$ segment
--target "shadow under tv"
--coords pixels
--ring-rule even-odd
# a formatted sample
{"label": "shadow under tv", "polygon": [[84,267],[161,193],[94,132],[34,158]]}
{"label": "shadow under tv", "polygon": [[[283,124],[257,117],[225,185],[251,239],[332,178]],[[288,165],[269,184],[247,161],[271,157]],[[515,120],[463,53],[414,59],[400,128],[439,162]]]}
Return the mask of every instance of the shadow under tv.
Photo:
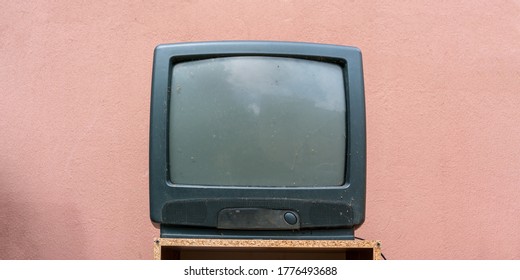
{"label": "shadow under tv", "polygon": [[255,231],[247,230],[224,230],[211,228],[207,229],[188,227],[161,225],[160,230],[161,231],[160,238],[200,238],[207,239],[211,238],[240,239],[288,239],[311,240],[354,240],[354,229],[350,228],[342,229],[324,229],[308,230],[288,231],[266,230],[259,230]]}

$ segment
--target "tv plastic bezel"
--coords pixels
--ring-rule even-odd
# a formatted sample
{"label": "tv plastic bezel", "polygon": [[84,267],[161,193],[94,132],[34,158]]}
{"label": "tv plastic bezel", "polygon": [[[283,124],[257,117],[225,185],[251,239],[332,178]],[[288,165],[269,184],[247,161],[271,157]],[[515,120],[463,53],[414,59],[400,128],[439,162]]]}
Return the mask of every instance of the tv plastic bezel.
{"label": "tv plastic bezel", "polygon": [[[273,203],[274,200],[290,200],[307,202],[317,205],[314,211],[319,210],[320,203],[333,203],[350,207],[352,217],[347,224],[342,225],[318,226],[321,230],[329,228],[357,228],[362,224],[365,218],[366,190],[366,141],[364,87],[361,51],[354,47],[310,43],[257,41],[224,41],[220,42],[200,42],[157,45],[154,52],[150,122],[149,171],[150,216],[153,223],[161,226],[170,224],[172,219],[163,215],[165,205],[173,201],[219,201],[218,205],[233,204],[233,199],[247,199],[261,205],[251,205],[255,207],[279,207],[279,203]],[[262,56],[296,58],[338,64],[343,70],[346,99],[346,132],[345,177],[344,184],[340,186],[321,186],[303,187],[295,186],[281,187],[259,186],[234,186],[178,185],[171,183],[169,179],[168,150],[169,104],[172,69],[175,64],[189,61],[232,56]],[[188,222],[180,227],[215,228],[215,223],[201,224],[192,224]],[[204,215],[218,215],[209,209]],[[312,225],[307,224],[306,229],[313,229]]]}

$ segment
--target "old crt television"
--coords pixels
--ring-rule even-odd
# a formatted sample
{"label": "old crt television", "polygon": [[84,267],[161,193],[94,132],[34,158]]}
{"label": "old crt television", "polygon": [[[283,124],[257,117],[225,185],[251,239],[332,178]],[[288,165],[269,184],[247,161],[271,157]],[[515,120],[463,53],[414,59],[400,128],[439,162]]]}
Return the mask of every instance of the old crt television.
{"label": "old crt television", "polygon": [[152,222],[161,230],[161,237],[216,238],[304,239],[353,239],[355,229],[363,223],[365,215],[366,150],[364,92],[361,53],[358,48],[333,45],[287,42],[245,41],[225,41],[157,45],[154,54],[152,84],[149,165],[150,214]]}

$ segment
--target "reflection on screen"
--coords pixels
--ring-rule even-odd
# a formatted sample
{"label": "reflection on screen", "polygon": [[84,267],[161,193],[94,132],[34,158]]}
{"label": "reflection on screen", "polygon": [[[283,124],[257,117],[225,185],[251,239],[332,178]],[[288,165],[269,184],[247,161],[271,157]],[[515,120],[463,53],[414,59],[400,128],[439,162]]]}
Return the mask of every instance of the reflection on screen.
{"label": "reflection on screen", "polygon": [[345,113],[346,106],[343,73],[340,65],[300,59],[272,57],[249,57],[243,56],[211,59],[179,63],[173,67],[171,90],[169,140],[170,180],[176,184],[262,186],[325,186],[342,185],[344,181],[346,136]]}

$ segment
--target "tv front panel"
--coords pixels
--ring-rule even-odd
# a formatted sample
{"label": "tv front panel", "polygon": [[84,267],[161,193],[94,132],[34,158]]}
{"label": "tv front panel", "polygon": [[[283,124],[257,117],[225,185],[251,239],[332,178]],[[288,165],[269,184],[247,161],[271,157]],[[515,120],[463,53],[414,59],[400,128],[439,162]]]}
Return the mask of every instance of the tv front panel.
{"label": "tv front panel", "polygon": [[230,238],[236,237],[295,238],[353,238],[353,230],[362,224],[365,216],[365,183],[366,163],[364,93],[361,54],[357,48],[322,44],[253,41],[227,41],[160,45],[155,49],[152,85],[150,140],[150,214],[153,222],[161,227],[161,237],[207,237]]}

